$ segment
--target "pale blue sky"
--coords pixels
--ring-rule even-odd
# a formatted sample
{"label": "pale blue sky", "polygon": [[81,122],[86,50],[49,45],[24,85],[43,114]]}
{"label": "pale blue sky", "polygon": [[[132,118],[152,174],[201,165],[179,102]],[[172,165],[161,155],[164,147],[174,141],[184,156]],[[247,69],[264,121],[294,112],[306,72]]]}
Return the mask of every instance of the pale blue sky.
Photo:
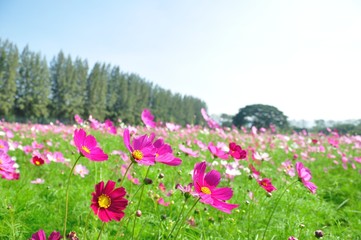
{"label": "pale blue sky", "polygon": [[361,79],[361,1],[318,1],[312,0],[256,1],[196,1],[192,0],[172,1],[80,1],[0,0],[0,38],[9,40],[17,45],[21,50],[27,43],[32,51],[41,52],[49,61],[62,50],[74,58],[78,56],[89,61],[91,66],[97,61],[109,63],[113,66],[118,66],[125,72],[135,72],[145,79],[172,91],[200,98],[207,103],[209,114],[236,114],[240,108],[250,104],[267,104],[275,106],[291,119],[298,119],[312,120],[317,119],[334,120],[361,119],[361,111],[358,105],[361,91],[358,86]]}

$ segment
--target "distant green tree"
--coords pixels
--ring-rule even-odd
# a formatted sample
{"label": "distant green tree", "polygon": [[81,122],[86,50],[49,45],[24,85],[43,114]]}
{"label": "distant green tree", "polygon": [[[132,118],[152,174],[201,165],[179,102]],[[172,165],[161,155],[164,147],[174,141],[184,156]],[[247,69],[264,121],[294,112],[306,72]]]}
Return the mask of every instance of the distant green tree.
{"label": "distant green tree", "polygon": [[233,117],[235,116],[223,113],[222,115],[221,113],[220,119],[221,125],[224,127],[232,127],[232,125]]}
{"label": "distant green tree", "polygon": [[40,53],[36,53],[30,52],[27,45],[22,52],[20,60],[19,72],[17,82],[17,89],[16,108],[18,115],[30,120],[35,121],[45,121],[49,114],[48,110],[50,91],[50,76],[48,66],[45,58],[41,57]]}
{"label": "distant green tree", "polygon": [[66,68],[66,59],[64,53],[60,51],[55,59],[55,56],[50,64],[51,80],[51,108],[52,116],[58,118],[64,116],[64,109],[63,105],[65,105],[67,98],[67,93],[69,86],[67,79]]}
{"label": "distant green tree", "polygon": [[240,109],[238,113],[233,117],[233,124],[238,127],[242,126],[249,127],[255,126],[255,127],[259,128],[263,127],[268,129],[272,123],[281,129],[287,129],[288,125],[287,116],[286,116],[274,106],[259,104],[255,104],[253,105],[249,105],[245,107]]}
{"label": "distant green tree", "polygon": [[17,47],[8,41],[3,41],[2,42],[0,38],[0,104],[0,116],[11,118],[13,118],[15,104],[16,90],[16,85],[17,71],[19,60],[19,55]]}
{"label": "distant green tree", "polygon": [[85,111],[87,94],[87,86],[88,68],[89,70],[88,64],[86,60],[81,60],[80,58],[76,58],[75,62],[74,63],[74,84],[72,88],[73,90],[71,98],[72,98],[72,104],[73,108],[71,113],[70,111],[70,116],[73,118],[75,114],[79,114],[80,116],[85,117]]}
{"label": "distant green tree", "polygon": [[104,64],[95,63],[87,80],[87,103],[86,105],[87,115],[92,115],[96,119],[102,121],[105,119],[107,112],[106,104],[107,96],[107,86],[109,71],[109,66]]}

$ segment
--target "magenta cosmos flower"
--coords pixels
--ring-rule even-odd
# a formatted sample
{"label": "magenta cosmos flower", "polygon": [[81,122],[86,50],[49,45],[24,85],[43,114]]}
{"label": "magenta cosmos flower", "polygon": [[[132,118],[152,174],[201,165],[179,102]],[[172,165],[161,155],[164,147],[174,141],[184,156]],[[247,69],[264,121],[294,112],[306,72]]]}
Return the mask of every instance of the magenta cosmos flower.
{"label": "magenta cosmos flower", "polygon": [[224,151],[216,146],[211,142],[209,142],[208,146],[208,150],[211,152],[214,157],[219,158],[226,160],[227,160],[229,156],[227,152]]}
{"label": "magenta cosmos flower", "polygon": [[173,151],[170,145],[165,143],[164,143],[163,139],[159,138],[161,139],[156,140],[153,145],[154,146],[156,150],[155,155],[156,153],[155,160],[157,162],[158,162],[171,166],[177,166],[181,164],[182,162],[183,161],[179,158],[177,158],[173,155]]}
{"label": "magenta cosmos flower", "polygon": [[130,134],[128,129],[125,129],[123,135],[124,143],[127,148],[130,152],[131,153],[133,162],[134,162],[145,165],[155,165],[156,150],[152,143],[154,139],[155,136],[153,132],[149,137],[147,135],[143,135],[139,137],[133,139],[132,144],[130,142]]}
{"label": "magenta cosmos flower", "polygon": [[47,238],[45,233],[44,230],[40,229],[39,231],[31,235],[33,236],[28,240],[61,240],[62,238],[62,237],[59,232],[55,231],[52,232],[48,238]]}
{"label": "magenta cosmos flower", "polygon": [[233,204],[227,203],[224,201],[231,199],[233,195],[233,192],[231,188],[216,188],[220,182],[221,176],[219,172],[215,170],[211,170],[211,171],[205,174],[206,166],[206,162],[199,162],[201,163],[196,163],[194,168],[193,175],[193,184],[196,192],[199,196],[202,203],[208,204],[226,213],[231,213],[231,210],[239,206],[238,204]]}
{"label": "magenta cosmos flower", "polygon": [[311,193],[315,194],[317,189],[317,187],[314,183],[310,182],[310,181],[312,177],[311,173],[309,169],[305,167],[304,166],[302,162],[297,162],[296,165],[296,169],[299,179],[304,185],[307,188],[311,191]]}
{"label": "magenta cosmos flower", "polygon": [[270,193],[275,190],[277,189],[272,185],[272,184],[270,179],[266,178],[265,178],[261,180],[257,180],[257,181],[261,187],[265,189],[266,191]]}
{"label": "magenta cosmos flower", "polygon": [[152,128],[156,127],[156,123],[154,121],[154,116],[152,115],[150,110],[148,109],[144,109],[141,115],[141,118],[143,122],[147,127],[151,127]]}
{"label": "magenta cosmos flower", "polygon": [[92,200],[91,207],[95,215],[99,217],[101,221],[106,222],[113,220],[120,221],[124,216],[124,210],[128,204],[128,200],[124,198],[126,192],[123,187],[115,188],[116,182],[109,180],[105,186],[103,180],[95,186],[95,192],[92,193]]}
{"label": "magenta cosmos flower", "polygon": [[241,159],[245,159],[247,156],[247,151],[242,149],[241,146],[236,144],[237,143],[231,142],[229,144],[229,154],[234,158],[238,160]]}
{"label": "magenta cosmos flower", "polygon": [[85,131],[82,129],[76,129],[74,132],[74,143],[75,145],[83,156],[91,160],[96,161],[101,161],[108,160],[108,155],[104,153],[102,149],[99,147],[97,142],[94,136],[90,135],[87,136]]}

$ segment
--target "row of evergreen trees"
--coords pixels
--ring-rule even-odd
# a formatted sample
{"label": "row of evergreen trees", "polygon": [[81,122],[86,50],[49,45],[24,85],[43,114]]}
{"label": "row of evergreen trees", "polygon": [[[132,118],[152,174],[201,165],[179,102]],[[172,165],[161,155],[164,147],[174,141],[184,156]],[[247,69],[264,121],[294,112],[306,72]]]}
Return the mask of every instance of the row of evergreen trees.
{"label": "row of evergreen trees", "polygon": [[32,52],[27,45],[20,54],[17,46],[7,40],[0,40],[0,117],[10,121],[29,121],[45,123],[57,119],[66,123],[71,123],[76,113],[86,119],[89,115],[101,121],[108,118],[114,121],[119,119],[129,124],[141,124],[140,114],[144,108],[149,108],[158,120],[165,122],[173,122],[183,125],[187,123],[200,124],[203,120],[201,114],[201,108],[206,108],[206,104],[198,98],[171,92],[149,82],[135,74],[121,72],[120,67],[98,62],[90,69],[86,60],[78,58],[74,60],[69,55],[65,56],[62,51],[48,64],[46,58],[39,53]]}

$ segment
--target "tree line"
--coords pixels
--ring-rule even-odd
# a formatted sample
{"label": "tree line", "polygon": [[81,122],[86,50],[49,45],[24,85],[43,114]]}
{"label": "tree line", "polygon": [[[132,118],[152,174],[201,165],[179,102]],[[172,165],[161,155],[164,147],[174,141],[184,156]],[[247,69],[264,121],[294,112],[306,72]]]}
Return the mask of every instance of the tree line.
{"label": "tree line", "polygon": [[7,40],[0,39],[0,117],[8,121],[14,121],[23,122],[28,121],[46,123],[56,120],[66,123],[73,123],[75,113],[84,118],[90,116],[101,121],[108,119],[115,121],[119,119],[128,124],[141,125],[140,115],[144,108],[150,109],[157,121],[172,122],[183,125],[188,124],[200,124],[204,122],[201,113],[201,108],[207,108],[206,103],[195,97],[172,92],[150,82],[134,73],[125,73],[121,71],[119,66],[112,66],[108,64],[97,62],[90,68],[87,61],[78,57],[74,59],[69,55],[67,56],[61,51],[48,63],[45,57],[38,53],[32,52],[27,45],[20,53],[16,45]]}

